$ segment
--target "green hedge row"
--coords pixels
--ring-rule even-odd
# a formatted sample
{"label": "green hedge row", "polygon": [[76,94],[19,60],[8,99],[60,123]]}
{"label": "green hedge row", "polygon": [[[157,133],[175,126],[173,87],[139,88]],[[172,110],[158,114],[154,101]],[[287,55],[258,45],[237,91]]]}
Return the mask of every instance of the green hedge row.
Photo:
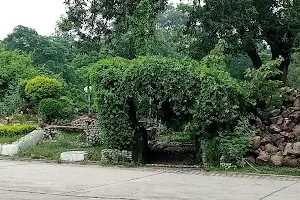
{"label": "green hedge row", "polygon": [[19,135],[24,135],[29,133],[37,128],[37,125],[22,124],[22,125],[3,126],[0,126],[0,137],[3,136],[9,137]]}

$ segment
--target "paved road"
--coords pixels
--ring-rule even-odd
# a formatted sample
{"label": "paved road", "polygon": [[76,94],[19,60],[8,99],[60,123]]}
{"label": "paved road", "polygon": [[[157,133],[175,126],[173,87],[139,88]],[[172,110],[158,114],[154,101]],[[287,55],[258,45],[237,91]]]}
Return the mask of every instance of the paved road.
{"label": "paved road", "polygon": [[93,166],[65,165],[30,162],[4,161],[0,161],[0,200],[90,200],[94,199],[113,200],[158,200],[162,199],[171,200],[261,200],[300,200],[300,183],[299,179],[283,178],[249,177],[230,177],[218,174],[204,174],[199,171],[166,170],[146,168],[133,169]]}

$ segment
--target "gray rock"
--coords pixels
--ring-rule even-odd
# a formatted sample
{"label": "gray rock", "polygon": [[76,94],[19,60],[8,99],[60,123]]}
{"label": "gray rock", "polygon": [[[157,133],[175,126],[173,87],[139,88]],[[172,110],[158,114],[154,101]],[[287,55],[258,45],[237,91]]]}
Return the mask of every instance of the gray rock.
{"label": "gray rock", "polygon": [[275,134],[279,134],[281,131],[280,127],[276,124],[272,124],[271,126],[270,124],[269,130],[270,132]]}
{"label": "gray rock", "polygon": [[260,136],[257,136],[253,138],[253,142],[252,147],[253,150],[257,150],[260,146],[260,142],[261,138]]}
{"label": "gray rock", "polygon": [[277,153],[278,149],[278,148],[271,144],[267,144],[266,146],[265,144],[265,150],[268,154],[272,155]]}
{"label": "gray rock", "polygon": [[270,157],[270,160],[269,160],[271,164],[275,165],[276,166],[281,166],[283,162],[283,158],[284,158],[281,153],[278,153]]}
{"label": "gray rock", "polygon": [[281,125],[283,122],[283,116],[282,115],[278,115],[280,116],[273,117],[269,120],[274,124]]}
{"label": "gray rock", "polygon": [[267,152],[263,151],[260,151],[260,152],[257,158],[256,159],[256,163],[261,164],[267,164],[268,160],[269,162],[270,156]]}

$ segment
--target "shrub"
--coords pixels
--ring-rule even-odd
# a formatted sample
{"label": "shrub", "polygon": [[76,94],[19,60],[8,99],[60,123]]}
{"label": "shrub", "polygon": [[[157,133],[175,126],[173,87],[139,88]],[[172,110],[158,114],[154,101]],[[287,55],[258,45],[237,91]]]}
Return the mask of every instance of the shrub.
{"label": "shrub", "polygon": [[226,162],[232,163],[235,164],[240,164],[247,153],[251,151],[252,140],[255,135],[255,133],[254,129],[250,124],[248,119],[244,117],[240,119],[235,127],[233,132],[224,133],[220,134],[220,151],[221,153],[224,157]]}
{"label": "shrub", "polygon": [[[94,86],[97,103],[97,108],[99,112],[99,122],[101,126],[103,141],[107,148],[125,150],[132,150],[138,144],[140,139],[138,135],[138,121],[152,118],[158,120],[167,125],[170,130],[175,131],[182,131],[187,123],[189,124],[186,133],[197,135],[208,140],[218,136],[219,130],[233,130],[236,124],[237,119],[244,113],[247,96],[242,84],[237,80],[232,78],[227,70],[226,61],[223,47],[217,48],[200,63],[192,60],[183,60],[164,58],[141,57],[130,61],[119,58],[102,60],[95,64],[93,68],[92,79]],[[216,63],[212,63],[215,59]]]}
{"label": "shrub", "polygon": [[12,137],[18,135],[24,135],[29,133],[37,128],[37,125],[22,124],[22,125],[5,126],[0,126],[0,138],[1,136]]}
{"label": "shrub", "polygon": [[28,82],[25,88],[25,92],[28,98],[29,98],[34,102],[38,103],[41,100],[47,98],[54,98],[58,97],[62,89],[63,85],[57,79],[44,77],[42,76],[38,76]]}
{"label": "shrub", "polygon": [[281,73],[278,68],[280,64],[280,60],[276,60],[274,61],[270,61],[263,65],[258,69],[252,69],[247,71],[246,78],[248,79],[247,86],[249,93],[249,97],[253,105],[262,109],[271,109],[275,107],[281,106],[283,102],[289,100],[291,95],[292,91],[289,87],[285,86],[283,82],[275,80],[273,79]]}
{"label": "shrub", "polygon": [[41,100],[38,106],[38,111],[41,116],[43,116],[44,120],[49,123],[56,119],[60,116],[61,108],[60,102],[54,99],[48,98],[49,99],[45,99]]}

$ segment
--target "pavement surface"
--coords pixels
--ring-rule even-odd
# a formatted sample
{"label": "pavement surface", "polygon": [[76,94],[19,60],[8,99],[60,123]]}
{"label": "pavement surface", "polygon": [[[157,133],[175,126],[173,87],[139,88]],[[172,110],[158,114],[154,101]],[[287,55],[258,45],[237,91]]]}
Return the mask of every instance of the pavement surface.
{"label": "pavement surface", "polygon": [[0,200],[93,200],[97,199],[112,200],[159,200],[163,199],[170,200],[270,200],[300,200],[300,179],[296,178],[240,175],[233,174],[229,175],[214,173],[207,173],[196,170],[170,169],[146,168],[124,168],[78,165],[53,164],[34,162],[4,161],[0,161]]}

